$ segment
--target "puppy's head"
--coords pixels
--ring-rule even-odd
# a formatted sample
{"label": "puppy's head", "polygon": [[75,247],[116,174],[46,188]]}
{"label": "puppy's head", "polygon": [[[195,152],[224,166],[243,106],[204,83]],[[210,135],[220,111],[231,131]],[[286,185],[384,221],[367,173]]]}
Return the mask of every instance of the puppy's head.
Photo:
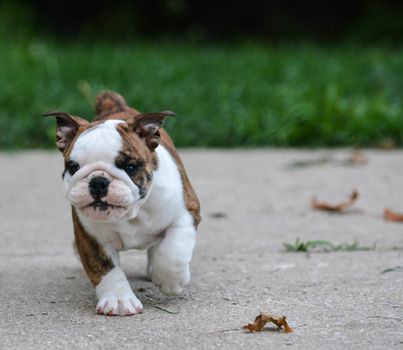
{"label": "puppy's head", "polygon": [[49,112],[44,116],[55,116],[57,122],[56,145],[63,154],[65,163],[65,169],[63,173],[64,188],[67,198],[76,209],[91,220],[112,222],[124,217],[131,218],[135,217],[141,205],[145,201],[152,185],[153,172],[158,166],[155,151],[160,139],[159,130],[166,116],[175,114],[171,112],[164,112],[141,114],[127,106],[120,95],[109,92],[101,95],[97,98],[96,109],[99,116],[91,123],[79,117],[60,112]]}

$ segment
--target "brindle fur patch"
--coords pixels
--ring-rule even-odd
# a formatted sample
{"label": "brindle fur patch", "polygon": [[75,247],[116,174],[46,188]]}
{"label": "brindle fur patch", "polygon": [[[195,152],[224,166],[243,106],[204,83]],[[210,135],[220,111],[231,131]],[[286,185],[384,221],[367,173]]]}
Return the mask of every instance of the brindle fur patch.
{"label": "brindle fur patch", "polygon": [[102,246],[92,237],[86,232],[81,223],[74,208],[72,206],[72,213],[75,237],[77,249],[79,253],[81,261],[92,284],[96,286],[99,284],[103,276],[104,276],[115,267],[110,257],[106,253]]}
{"label": "brindle fur patch", "polygon": [[121,134],[123,142],[121,151],[115,161],[115,163],[119,168],[126,164],[133,164],[136,168],[136,172],[131,176],[129,176],[135,184],[139,187],[140,197],[143,198],[145,197],[151,184],[153,172],[156,168],[157,161],[155,152],[151,152],[148,148],[135,133],[130,130],[126,124],[117,125],[117,131]]}
{"label": "brindle fur patch", "polygon": [[115,92],[111,91],[104,91],[97,95],[95,103],[95,109],[97,116],[92,121],[97,121],[109,119],[118,119],[127,120],[131,116],[135,116],[141,114],[136,110],[129,107],[123,97]]}
{"label": "brindle fur patch", "polygon": [[188,178],[183,164],[179,156],[171,139],[168,134],[164,129],[160,129],[161,139],[161,143],[167,150],[171,155],[175,161],[178,167],[182,182],[183,186],[184,194],[184,198],[187,210],[189,211],[193,218],[196,229],[201,221],[200,210],[200,203],[196,194]]}
{"label": "brindle fur patch", "polygon": [[109,91],[104,91],[96,96],[95,109],[97,114],[106,114],[104,115],[116,113],[125,109],[128,107],[125,101],[122,96],[116,93]]}

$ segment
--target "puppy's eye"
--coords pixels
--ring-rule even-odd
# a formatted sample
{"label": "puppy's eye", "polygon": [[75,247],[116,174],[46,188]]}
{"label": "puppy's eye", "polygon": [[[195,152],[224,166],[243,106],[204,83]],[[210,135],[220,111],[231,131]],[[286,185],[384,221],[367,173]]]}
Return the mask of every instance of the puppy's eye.
{"label": "puppy's eye", "polygon": [[79,164],[77,162],[73,161],[69,161],[66,165],[66,168],[70,175],[74,175],[80,168]]}
{"label": "puppy's eye", "polygon": [[124,165],[123,169],[129,176],[133,175],[136,171],[136,167],[132,164],[128,164]]}

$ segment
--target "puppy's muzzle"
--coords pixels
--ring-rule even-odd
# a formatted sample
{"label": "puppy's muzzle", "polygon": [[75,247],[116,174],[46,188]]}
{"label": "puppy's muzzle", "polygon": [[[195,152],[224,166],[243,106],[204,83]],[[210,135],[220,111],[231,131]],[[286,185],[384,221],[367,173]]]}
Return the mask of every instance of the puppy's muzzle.
{"label": "puppy's muzzle", "polygon": [[110,182],[107,178],[100,176],[96,177],[94,177],[89,183],[89,190],[90,194],[94,199],[95,201],[100,200],[102,199],[100,198],[106,197],[108,193],[108,189]]}

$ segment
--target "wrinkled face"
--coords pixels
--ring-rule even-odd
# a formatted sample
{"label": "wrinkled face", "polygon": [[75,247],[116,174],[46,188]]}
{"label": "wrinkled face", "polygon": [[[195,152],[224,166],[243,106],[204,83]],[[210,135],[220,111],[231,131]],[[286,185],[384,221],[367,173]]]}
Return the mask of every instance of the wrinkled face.
{"label": "wrinkled face", "polygon": [[80,133],[69,151],[65,156],[65,170],[63,178],[66,195],[71,204],[82,214],[92,220],[99,221],[113,222],[125,216],[129,218],[135,217],[141,205],[145,200],[151,187],[153,171],[157,163],[147,147],[134,132],[130,131],[126,122],[121,120],[108,120],[92,126]]}

